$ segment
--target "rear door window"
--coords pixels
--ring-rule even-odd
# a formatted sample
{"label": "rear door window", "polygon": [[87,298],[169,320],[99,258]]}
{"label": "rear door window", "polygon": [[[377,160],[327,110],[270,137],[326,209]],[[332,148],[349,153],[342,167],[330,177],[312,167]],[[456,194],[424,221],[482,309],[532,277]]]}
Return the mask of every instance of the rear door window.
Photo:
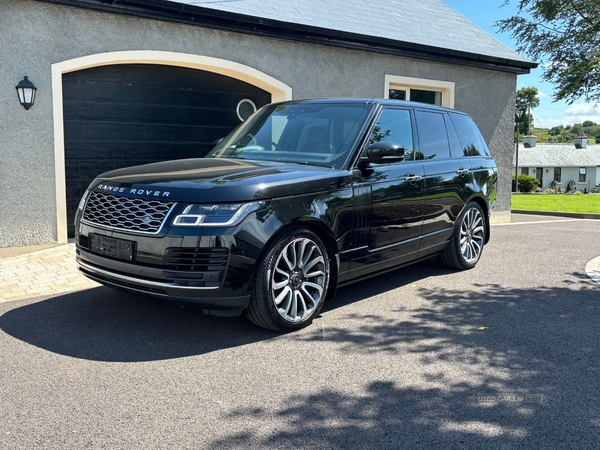
{"label": "rear door window", "polygon": [[420,146],[415,159],[429,160],[434,159],[446,158],[450,157],[450,149],[448,135],[445,121],[443,113],[424,111],[416,111],[416,120]]}

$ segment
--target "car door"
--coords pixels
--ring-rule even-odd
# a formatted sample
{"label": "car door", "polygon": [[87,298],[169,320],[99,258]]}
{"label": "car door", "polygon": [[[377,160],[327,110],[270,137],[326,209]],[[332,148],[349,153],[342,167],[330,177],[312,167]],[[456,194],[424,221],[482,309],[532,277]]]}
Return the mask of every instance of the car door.
{"label": "car door", "polygon": [[[415,159],[413,120],[412,108],[384,107],[369,132],[369,139],[363,150],[362,162],[353,171],[354,213],[353,248],[347,280],[416,259],[420,245],[424,199],[423,162]],[[366,160],[367,150],[371,145],[386,142],[396,144],[404,149],[405,157],[387,160]]]}
{"label": "car door", "polygon": [[472,184],[473,176],[470,162],[459,142],[457,134],[446,112],[430,110],[416,110],[415,115],[418,138],[418,147],[417,156],[422,159],[424,168],[425,188],[425,199],[421,246],[419,253],[420,258],[439,251],[445,244],[452,234],[455,221],[472,191]]}

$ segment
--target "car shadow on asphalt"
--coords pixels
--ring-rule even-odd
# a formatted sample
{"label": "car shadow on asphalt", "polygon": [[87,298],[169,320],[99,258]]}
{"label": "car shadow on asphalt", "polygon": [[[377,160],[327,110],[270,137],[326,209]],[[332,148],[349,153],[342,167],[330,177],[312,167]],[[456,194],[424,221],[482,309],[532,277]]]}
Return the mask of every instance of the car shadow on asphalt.
{"label": "car shadow on asphalt", "polygon": [[[118,362],[152,361],[198,355],[266,340],[280,338],[281,334],[255,326],[244,317],[224,318],[204,315],[199,309],[177,307],[148,298],[105,287],[99,287],[40,300],[32,299],[25,304],[9,310],[0,317],[0,329],[9,335],[35,346],[60,354],[90,360]],[[373,296],[411,284],[426,277],[444,276],[453,272],[440,265],[426,261],[339,289],[336,297],[325,303],[321,315]],[[349,330],[341,324],[339,328],[328,326],[327,340],[350,346],[367,345],[370,351],[387,349],[403,340],[414,341],[418,336],[409,336],[415,329],[412,324],[399,323],[392,317],[347,317],[361,322],[357,330]],[[441,288],[433,292],[420,292],[423,299],[432,298],[445,310],[456,308],[464,313],[465,306],[459,302],[460,298],[479,298],[479,294]],[[441,318],[433,311],[426,309],[416,312],[423,320],[418,324],[422,338],[430,338],[438,333],[429,327]],[[317,323],[297,335],[300,340],[323,339]],[[529,298],[536,293],[528,292],[499,292],[497,298],[513,302],[518,297]],[[488,303],[486,293],[477,304],[481,315],[491,314],[487,310],[498,306],[498,299]],[[455,314],[447,314],[441,322],[446,323],[459,317]],[[473,318],[474,311],[470,309],[461,319],[467,321]],[[540,290],[540,301],[550,296],[546,291]],[[499,287],[489,286],[489,291],[501,291]]]}
{"label": "car shadow on asphalt", "polygon": [[32,345],[60,354],[84,359],[115,362],[132,362],[161,360],[201,354],[271,338],[278,334],[251,325],[244,317],[225,318],[206,316],[198,309],[177,307],[148,298],[101,286],[94,288],[40,300],[13,309],[0,316],[0,329],[10,335]]}
{"label": "car shadow on asphalt", "polygon": [[[120,362],[129,362],[159,360],[197,355],[279,337],[279,333],[257,327],[243,317],[224,318],[204,315],[199,309],[177,307],[155,300],[104,287],[99,287],[39,300],[31,300],[26,304],[10,310],[0,316],[0,329],[10,335],[27,343],[56,353],[89,360]],[[378,283],[361,282],[340,290],[337,297],[325,304],[323,312],[342,307],[360,300],[412,282],[424,276],[422,269],[417,265],[406,268],[392,277],[377,277]],[[433,275],[430,267],[428,275]]]}
{"label": "car shadow on asphalt", "polygon": [[[509,286],[474,280],[469,291],[449,283],[414,288],[418,301],[412,309],[365,315],[345,314],[343,322],[354,320],[354,325],[332,321],[322,330],[318,327],[299,336],[299,340],[312,343],[317,352],[323,346],[354,364],[360,365],[367,361],[380,373],[385,374],[383,379],[370,379],[350,392],[339,378],[304,395],[296,393],[276,404],[237,409],[222,418],[224,427],[250,423],[224,438],[216,439],[207,448],[244,448],[250,443],[256,448],[593,448],[600,437],[599,426],[600,408],[595,400],[600,389],[600,348],[598,344],[600,305],[600,288],[580,273],[566,273],[560,283],[547,279],[534,288],[522,285]],[[392,277],[380,277],[345,290],[339,308],[358,298],[423,278],[423,267],[415,266]],[[265,433],[258,424],[276,422],[278,427]],[[445,269],[428,267],[427,276],[443,275]],[[376,367],[379,360],[388,363],[387,367]]]}
{"label": "car shadow on asphalt", "polygon": [[431,258],[414,264],[394,269],[388,272],[384,272],[378,275],[368,279],[350,284],[338,289],[334,298],[329,301],[325,302],[321,314],[338,308],[342,308],[355,302],[393,290],[403,286],[407,286],[426,278],[431,278],[448,275],[457,272],[444,266],[438,262],[436,258]]}
{"label": "car shadow on asphalt", "polygon": [[[512,286],[474,280],[470,291],[451,284],[425,284],[414,288],[418,301],[409,312],[352,317],[352,313],[344,314],[344,320],[356,320],[350,327],[342,321],[329,324],[325,333],[317,325],[291,337],[320,352],[324,348],[360,365],[361,356],[369,354],[371,363],[376,363],[378,352],[389,366],[386,378],[365,380],[364,385],[348,390],[338,379],[305,394],[296,392],[276,403],[230,409],[219,418],[223,427],[232,431],[225,437],[216,438],[204,448],[530,448],[595,448],[593,442],[598,442],[600,408],[595,400],[600,389],[600,348],[598,343],[600,307],[598,286],[580,273],[563,273],[563,282],[541,281],[537,287],[516,284]],[[196,355],[277,338],[281,335],[253,326],[243,318],[220,318],[204,316],[201,311],[176,308],[150,300],[101,287],[19,305],[0,316],[0,329],[17,339],[58,354],[99,361],[133,362],[167,359]],[[419,264],[339,290],[339,298],[327,305],[323,314],[421,279],[449,274],[445,268]],[[266,432],[263,424],[278,424]],[[416,370],[418,380],[410,379]]]}

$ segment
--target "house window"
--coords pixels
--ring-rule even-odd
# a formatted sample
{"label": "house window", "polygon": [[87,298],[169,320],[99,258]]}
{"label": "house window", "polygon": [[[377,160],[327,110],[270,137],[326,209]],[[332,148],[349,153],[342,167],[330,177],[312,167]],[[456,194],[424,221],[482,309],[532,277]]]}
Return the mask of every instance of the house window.
{"label": "house window", "polygon": [[554,181],[560,183],[561,181],[561,168],[554,168]]}
{"label": "house window", "polygon": [[582,183],[586,182],[587,170],[587,168],[580,168],[579,171],[579,182],[583,182]]}
{"label": "house window", "polygon": [[412,89],[409,87],[400,87],[389,90],[389,99],[406,100],[423,103],[441,106],[442,104],[442,92],[440,91],[416,89]]}
{"label": "house window", "polygon": [[385,85],[384,98],[389,99],[405,100],[437,105],[452,108],[454,107],[454,99],[455,83],[451,82],[390,75],[385,75]]}
{"label": "house window", "polygon": [[525,175],[529,175],[529,169],[528,167],[524,167],[522,168],[521,169],[521,174]]}

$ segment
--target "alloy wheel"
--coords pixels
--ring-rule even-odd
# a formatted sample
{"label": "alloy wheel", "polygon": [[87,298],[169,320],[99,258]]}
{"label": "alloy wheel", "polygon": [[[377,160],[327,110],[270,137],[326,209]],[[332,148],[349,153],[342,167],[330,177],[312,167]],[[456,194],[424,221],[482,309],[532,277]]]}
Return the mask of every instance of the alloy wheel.
{"label": "alloy wheel", "polygon": [[298,323],[309,319],[322,301],[326,286],[325,262],[323,253],[317,243],[307,237],[301,237],[293,240],[286,245],[278,256],[270,277],[271,298],[280,316],[287,322]]}
{"label": "alloy wheel", "polygon": [[460,230],[460,244],[461,252],[466,262],[471,264],[477,262],[482,252],[485,234],[484,220],[479,208],[470,208],[463,217]]}

